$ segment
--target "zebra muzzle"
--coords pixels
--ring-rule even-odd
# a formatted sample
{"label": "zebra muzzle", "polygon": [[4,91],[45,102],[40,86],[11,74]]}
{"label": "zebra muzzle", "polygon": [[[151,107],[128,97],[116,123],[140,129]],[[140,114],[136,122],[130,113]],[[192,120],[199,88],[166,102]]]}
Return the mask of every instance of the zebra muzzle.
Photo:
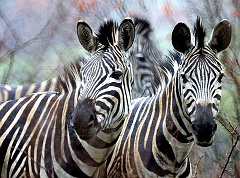
{"label": "zebra muzzle", "polygon": [[216,131],[217,129],[217,125],[214,119],[212,111],[212,106],[213,105],[209,104],[205,106],[198,104],[196,108],[196,113],[194,121],[192,123],[192,129],[193,135],[197,144],[204,147],[209,146],[211,145]]}
{"label": "zebra muzzle", "polygon": [[101,123],[98,122],[96,117],[94,103],[95,103],[93,99],[87,98],[84,99],[79,101],[78,101],[77,105],[72,115],[72,125],[75,130],[81,139],[86,140],[90,139],[91,138],[97,134],[101,127]]}

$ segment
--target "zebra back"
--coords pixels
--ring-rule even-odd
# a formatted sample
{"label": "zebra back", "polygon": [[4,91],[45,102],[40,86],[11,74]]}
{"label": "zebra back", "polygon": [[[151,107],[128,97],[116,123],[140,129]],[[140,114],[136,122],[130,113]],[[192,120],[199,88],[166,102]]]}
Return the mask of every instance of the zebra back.
{"label": "zebra back", "polygon": [[54,78],[37,83],[36,83],[29,85],[3,85],[5,84],[0,85],[0,101],[14,100],[33,93],[45,92],[50,91],[54,91],[64,93],[71,89],[76,88],[81,84],[81,76],[80,71],[81,67],[86,60],[85,58],[79,58],[76,62],[67,63],[64,65],[62,70],[60,70],[58,76]]}
{"label": "zebra back", "polygon": [[[128,17],[118,26],[114,21],[108,21],[101,26],[97,35],[93,32],[87,23],[80,21],[77,26],[79,39],[84,48],[91,51],[91,58],[86,64],[82,66],[80,71],[81,85],[78,86],[79,70],[74,70],[79,68],[78,64],[73,64],[66,70],[69,78],[65,79],[58,79],[58,85],[63,88],[65,92],[49,92],[37,93],[23,97],[17,100],[6,101],[0,104],[0,150],[1,154],[0,161],[0,173],[1,177],[97,177],[106,173],[98,169],[104,165],[106,159],[113,149],[122,127],[123,122],[130,109],[132,77],[132,68],[130,63],[126,58],[124,54],[132,44],[134,37],[134,24]],[[71,85],[75,87],[67,87]]]}
{"label": "zebra back", "polygon": [[221,97],[221,91],[223,72],[223,67],[218,58],[217,53],[227,48],[231,39],[231,27],[228,21],[224,20],[214,28],[211,40],[207,45],[205,42],[205,31],[199,18],[197,18],[194,30],[195,44],[191,43],[191,34],[187,25],[181,22],[176,25],[172,33],[172,42],[175,49],[182,53],[179,60],[179,55],[172,53],[167,58],[170,64],[174,61],[181,61],[171,80],[167,84],[166,88],[160,91],[152,97],[147,97],[138,99],[134,102],[131,112],[124,123],[123,129],[114,150],[107,169],[109,177],[192,177],[191,166],[188,156],[194,142],[200,146],[206,147],[211,145],[217,128],[215,121],[219,109],[219,105]]}
{"label": "zebra back", "polygon": [[19,85],[16,86],[12,85],[0,85],[0,101],[4,101],[17,99],[26,95],[38,92],[51,91],[56,91],[57,78],[52,78],[54,79],[47,80],[40,83],[35,83],[27,86]]}

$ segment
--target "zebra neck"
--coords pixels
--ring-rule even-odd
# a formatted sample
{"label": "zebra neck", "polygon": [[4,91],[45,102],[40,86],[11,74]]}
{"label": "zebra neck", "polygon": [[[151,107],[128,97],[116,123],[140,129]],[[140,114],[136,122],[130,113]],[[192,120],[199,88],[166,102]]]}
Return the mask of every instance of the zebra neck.
{"label": "zebra neck", "polygon": [[[104,168],[100,168],[105,164],[105,162],[113,150],[123,126],[123,121],[117,124],[115,128],[109,128],[102,130],[99,131],[97,135],[96,135],[90,139],[86,140],[82,140],[78,135],[77,133],[71,125],[69,121],[68,125],[69,135],[68,134],[69,142],[71,142],[72,148],[72,155],[76,155],[78,158],[72,160],[77,160],[76,164],[77,164],[80,169],[87,175],[91,177],[95,177],[95,175],[99,174],[99,170],[101,173],[106,171],[105,170]],[[78,92],[77,92],[71,97],[74,97],[74,108],[76,107],[78,96]],[[85,163],[87,162],[88,164]]]}
{"label": "zebra neck", "polygon": [[102,131],[100,131],[97,135],[92,138],[88,140],[83,140],[78,137],[77,133],[73,134],[75,135],[70,135],[70,137],[69,141],[73,143],[71,143],[73,149],[72,150],[72,155],[76,155],[77,159],[74,160],[76,160],[76,164],[87,176],[91,177],[95,177],[101,174],[105,175],[106,173],[106,169],[104,166],[108,157],[109,157],[113,150],[117,141],[119,135],[122,129],[122,127],[121,127],[114,133],[114,132],[110,133]]}
{"label": "zebra neck", "polygon": [[[186,114],[183,104],[182,97],[182,91],[181,86],[178,81],[178,77],[176,75],[166,88],[164,92],[160,95],[158,99],[160,108],[163,114],[165,112],[159,122],[159,127],[161,127],[156,134],[156,149],[157,151],[155,155],[160,154],[163,160],[170,162],[173,167],[168,169],[174,172],[175,171],[170,169],[176,169],[177,167],[181,168],[181,163],[184,162],[192,147],[193,143],[193,139],[191,131],[191,126],[189,118]],[[168,149],[167,153],[162,152],[163,149]]]}

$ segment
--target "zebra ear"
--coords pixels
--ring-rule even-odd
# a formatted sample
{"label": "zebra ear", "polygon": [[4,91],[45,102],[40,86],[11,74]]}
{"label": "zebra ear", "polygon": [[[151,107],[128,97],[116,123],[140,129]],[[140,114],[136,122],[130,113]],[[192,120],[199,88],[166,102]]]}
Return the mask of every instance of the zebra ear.
{"label": "zebra ear", "polygon": [[91,53],[92,52],[96,49],[97,45],[96,43],[96,39],[94,35],[93,34],[92,30],[87,23],[83,22],[84,21],[79,21],[77,25],[77,32],[78,38],[81,44],[84,48],[86,50]]}
{"label": "zebra ear", "polygon": [[211,40],[209,44],[209,48],[210,47],[217,52],[219,52],[225,49],[229,46],[231,39],[231,27],[230,23],[226,20],[224,20],[222,21],[216,25],[213,31]]}
{"label": "zebra ear", "polygon": [[129,18],[125,18],[120,25],[118,31],[119,29],[118,39],[118,43],[119,47],[125,51],[126,51],[132,46],[135,36],[135,27],[132,20]]}
{"label": "zebra ear", "polygon": [[172,34],[172,44],[174,48],[178,51],[182,53],[184,53],[190,49],[190,47],[192,47],[191,39],[191,35],[190,30],[186,24],[181,22],[174,27]]}

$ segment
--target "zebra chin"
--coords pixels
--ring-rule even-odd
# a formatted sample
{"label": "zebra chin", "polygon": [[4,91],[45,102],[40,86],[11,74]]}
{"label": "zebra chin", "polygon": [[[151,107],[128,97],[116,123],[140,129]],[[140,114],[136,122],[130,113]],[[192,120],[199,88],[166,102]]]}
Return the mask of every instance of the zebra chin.
{"label": "zebra chin", "polygon": [[212,145],[214,137],[214,134],[209,136],[209,135],[207,136],[203,134],[204,135],[199,135],[193,134],[194,139],[197,145],[203,147],[207,147]]}
{"label": "zebra chin", "polygon": [[95,102],[94,100],[89,98],[85,98],[85,99],[78,101],[77,105],[72,115],[71,122],[71,124],[76,132],[80,138],[80,139],[85,140],[91,139],[93,137],[98,133],[101,128],[101,123],[97,120],[95,112],[95,108],[94,104]]}

